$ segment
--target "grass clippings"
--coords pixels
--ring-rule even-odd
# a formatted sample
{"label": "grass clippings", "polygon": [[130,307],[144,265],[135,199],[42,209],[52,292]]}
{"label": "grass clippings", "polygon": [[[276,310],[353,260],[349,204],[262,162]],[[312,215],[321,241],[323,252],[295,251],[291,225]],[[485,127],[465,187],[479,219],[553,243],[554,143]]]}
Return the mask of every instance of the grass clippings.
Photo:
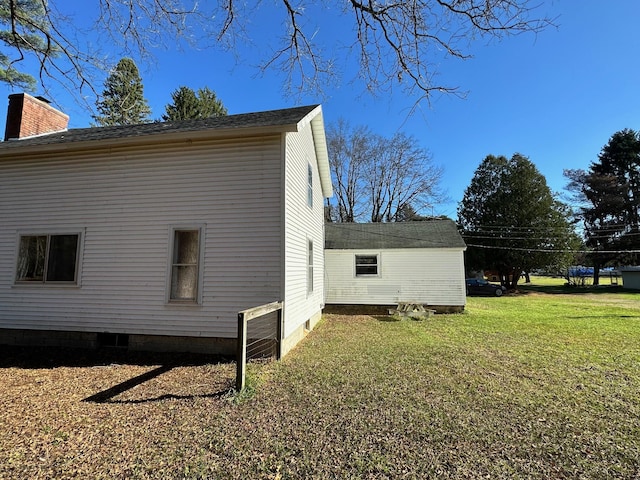
{"label": "grass clippings", "polygon": [[[631,294],[555,295],[535,293],[494,298],[471,298],[465,314],[436,316],[424,321],[405,319],[391,322],[389,317],[329,315],[299,346],[279,363],[249,365],[250,395],[231,394],[235,372],[234,363],[196,362],[137,361],[74,361],[24,362],[18,353],[3,352],[0,362],[0,478],[127,478],[313,479],[536,478],[637,478],[640,472],[640,297]],[[149,378],[124,391],[111,388],[143,375]],[[110,393],[89,402],[100,392]]]}

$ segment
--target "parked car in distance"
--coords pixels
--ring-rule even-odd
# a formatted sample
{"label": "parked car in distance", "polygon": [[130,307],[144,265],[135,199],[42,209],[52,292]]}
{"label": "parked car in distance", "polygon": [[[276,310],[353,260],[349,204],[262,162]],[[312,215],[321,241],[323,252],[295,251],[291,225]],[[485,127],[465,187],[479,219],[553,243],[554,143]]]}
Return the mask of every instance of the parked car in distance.
{"label": "parked car in distance", "polygon": [[506,288],[502,286],[497,284],[491,283],[484,279],[472,278],[467,278],[466,281],[466,294],[471,296],[472,295],[477,295],[502,296],[506,292]]}

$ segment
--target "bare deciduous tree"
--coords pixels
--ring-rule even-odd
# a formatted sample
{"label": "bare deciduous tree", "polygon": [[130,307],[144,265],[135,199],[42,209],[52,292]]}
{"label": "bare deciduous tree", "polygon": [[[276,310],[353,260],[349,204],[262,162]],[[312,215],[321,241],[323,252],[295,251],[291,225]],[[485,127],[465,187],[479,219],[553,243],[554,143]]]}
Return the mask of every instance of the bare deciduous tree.
{"label": "bare deciduous tree", "polygon": [[342,119],[334,126],[329,126],[327,135],[330,163],[332,171],[336,207],[334,220],[342,222],[352,222],[362,220],[377,222],[386,222],[403,220],[408,209],[419,213],[442,198],[439,186],[442,175],[442,169],[434,164],[428,151],[419,147],[415,138],[399,132],[390,138],[374,134],[365,127],[352,128]]}
{"label": "bare deciduous tree", "polygon": [[335,198],[337,205],[337,214],[341,222],[353,222],[361,215],[362,203],[364,194],[362,183],[365,169],[371,149],[370,140],[373,134],[365,127],[352,128],[341,118],[335,126],[329,125],[327,133],[327,144],[331,169],[333,178]]}
{"label": "bare deciduous tree", "polygon": [[372,150],[369,155],[367,165],[364,171],[364,180],[368,188],[371,206],[370,221],[374,222],[391,221],[398,221],[406,208],[410,207],[417,211],[423,211],[425,207],[432,206],[434,201],[440,200],[439,183],[442,176],[442,168],[431,163],[431,154],[426,150],[418,146],[415,138],[401,133],[397,133],[390,139],[379,136],[375,136],[372,141]]}
{"label": "bare deciduous tree", "polygon": [[[346,66],[356,56],[359,63],[358,74],[366,89],[378,94],[397,86],[419,99],[428,99],[434,91],[458,93],[457,87],[438,83],[436,66],[444,57],[467,58],[470,41],[479,37],[499,38],[525,32],[538,33],[553,22],[545,16],[536,16],[537,7],[529,0],[423,0],[391,1],[352,0],[336,2],[312,2],[301,0],[282,0],[271,7],[261,2],[173,0],[96,0],[94,29],[110,36],[112,43],[122,46],[117,56],[145,57],[157,46],[177,44],[179,39],[195,41],[199,47],[227,48],[237,53],[236,42],[247,40],[262,44],[259,38],[265,31],[265,25],[255,20],[260,8],[280,8],[282,23],[273,22],[265,42],[270,49],[259,64],[262,69],[276,69],[286,74],[288,88],[305,90],[322,90],[333,76],[339,79],[341,58]],[[32,57],[39,66],[39,78],[44,87],[50,78],[66,83],[70,90],[88,89],[96,93],[94,74],[105,70],[102,52],[90,49],[82,39],[86,36],[69,10],[75,8],[58,1],[30,0],[41,5],[43,11],[38,21],[20,12],[20,0],[3,0],[5,15],[0,15],[0,21],[6,28],[3,38],[8,65],[15,70],[22,60]],[[39,36],[47,48],[31,49],[25,42],[32,35]]]}

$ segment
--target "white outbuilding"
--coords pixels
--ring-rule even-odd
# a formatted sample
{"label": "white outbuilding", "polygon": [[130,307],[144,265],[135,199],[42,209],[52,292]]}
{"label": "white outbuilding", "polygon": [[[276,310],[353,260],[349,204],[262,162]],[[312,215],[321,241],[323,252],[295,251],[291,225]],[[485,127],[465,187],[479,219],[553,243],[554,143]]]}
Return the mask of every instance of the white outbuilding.
{"label": "white outbuilding", "polygon": [[466,246],[454,222],[448,219],[438,219],[425,221],[386,223],[331,223],[326,225],[325,239],[326,305],[364,305],[393,306],[404,302],[427,305],[437,311],[462,311],[466,303],[464,268],[464,253]]}

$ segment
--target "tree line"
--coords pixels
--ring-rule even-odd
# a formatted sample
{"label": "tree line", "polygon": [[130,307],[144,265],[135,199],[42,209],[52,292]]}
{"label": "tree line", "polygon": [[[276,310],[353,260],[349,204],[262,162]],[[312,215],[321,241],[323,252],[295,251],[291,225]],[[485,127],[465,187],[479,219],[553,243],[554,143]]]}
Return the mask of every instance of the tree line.
{"label": "tree line", "polygon": [[625,129],[613,134],[596,159],[586,169],[564,170],[564,176],[569,180],[566,189],[571,195],[568,203],[563,202],[549,190],[543,177],[526,157],[516,153],[511,159],[489,155],[479,166],[458,208],[458,223],[468,245],[466,266],[470,268],[494,270],[500,275],[504,284],[515,288],[521,273],[537,269],[558,272],[566,271],[570,265],[588,265],[593,267],[595,285],[599,285],[599,275],[602,268],[637,264],[640,255],[640,133],[631,129]]}

